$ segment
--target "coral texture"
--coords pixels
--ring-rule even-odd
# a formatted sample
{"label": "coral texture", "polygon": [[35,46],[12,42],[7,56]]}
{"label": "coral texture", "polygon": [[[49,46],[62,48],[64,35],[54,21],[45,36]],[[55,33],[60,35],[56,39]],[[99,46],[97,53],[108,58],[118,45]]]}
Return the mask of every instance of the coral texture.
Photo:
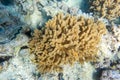
{"label": "coral texture", "polygon": [[120,16],[120,0],[90,0],[91,5],[90,9],[97,15],[102,16],[100,17],[104,17],[110,20],[111,20]]}
{"label": "coral texture", "polygon": [[77,61],[81,63],[82,63],[86,61],[91,61],[95,60],[95,56],[97,55],[98,48],[98,44],[100,41],[101,36],[106,32],[106,30],[105,26],[102,22],[98,21],[94,21],[93,19],[86,19],[83,17],[79,17],[67,15],[65,16],[62,14],[58,14],[52,19],[48,21],[43,29],[39,30],[35,30],[34,34],[32,38],[29,42],[30,53],[34,55],[34,59],[33,60],[37,65],[41,73],[47,72],[51,72],[53,70],[57,71],[61,71],[62,69],[62,65],[65,64],[75,64],[73,63]]}

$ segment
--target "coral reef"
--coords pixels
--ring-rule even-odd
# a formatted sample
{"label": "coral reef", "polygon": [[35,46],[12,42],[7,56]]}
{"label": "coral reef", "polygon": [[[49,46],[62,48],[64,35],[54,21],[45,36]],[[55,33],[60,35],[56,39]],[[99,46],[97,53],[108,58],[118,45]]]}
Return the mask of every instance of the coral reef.
{"label": "coral reef", "polygon": [[15,0],[15,2],[16,10],[20,13],[23,18],[22,20],[32,29],[34,29],[40,26],[43,26],[48,19],[55,16],[56,14],[60,12],[72,14],[70,15],[77,15],[78,13],[79,7],[69,7],[66,3],[65,5],[65,1],[58,1],[58,2],[55,0],[50,0],[52,1],[48,0],[45,1],[41,0]]}
{"label": "coral reef", "polygon": [[[32,75],[35,73],[35,69],[36,69],[34,65],[32,63],[29,57],[29,50],[27,48],[23,48],[21,47],[26,46],[29,40],[27,36],[23,34],[20,34],[16,36],[17,37],[8,43],[4,44],[1,44],[0,46],[0,68],[3,68],[0,71],[0,80],[4,79],[5,80],[23,80],[21,79],[26,80],[37,80],[34,76],[36,75]],[[1,57],[5,57],[4,60],[5,61],[1,61],[2,58]],[[9,58],[10,55],[10,60]]]}
{"label": "coral reef", "polygon": [[[88,62],[83,64],[75,63],[74,66],[70,67],[69,66],[71,65],[65,65],[63,71],[64,69],[63,73],[63,76],[64,80],[93,80],[93,77],[92,76],[95,71],[95,68]],[[88,70],[89,70],[89,71],[88,72]]]}
{"label": "coral reef", "polygon": [[120,0],[90,0],[90,7],[91,5],[90,9],[93,13],[94,11],[94,14],[99,16],[102,17],[106,18],[110,20],[114,19],[120,16]]}
{"label": "coral reef", "polygon": [[[120,23],[120,0],[75,0],[77,1],[71,0],[0,0],[0,80],[58,80],[114,80],[120,80]],[[105,33],[105,25],[108,31],[101,39],[101,35]],[[64,17],[62,14],[55,16],[59,13],[65,13]],[[56,71],[63,71],[61,72],[54,72]],[[71,15],[65,15],[69,13]],[[83,17],[77,17],[81,15]],[[34,34],[33,29],[36,32]],[[28,51],[30,46],[30,52]],[[85,64],[79,64],[83,62]],[[40,74],[46,72],[46,74]],[[31,36],[32,32],[34,35]],[[41,30],[36,30],[36,28]],[[29,41],[30,37],[32,39]],[[33,61],[32,63],[31,58]],[[91,10],[90,8],[91,5]]]}
{"label": "coral reef", "polygon": [[63,12],[64,13],[68,13],[72,15],[77,15],[79,8],[80,7],[76,7],[72,6],[74,7],[68,5],[63,1],[58,2],[56,1],[48,1],[50,0],[42,1],[43,0],[39,1],[36,2],[38,10],[42,12],[43,10],[47,15],[48,16],[52,16],[53,17],[58,13]]}
{"label": "coral reef", "polygon": [[22,17],[22,21],[25,22],[26,25],[30,27],[29,28],[33,29],[32,30],[38,27],[39,26],[41,26],[45,23],[47,19],[46,20],[47,16],[46,18],[45,13],[40,12],[37,7],[37,1],[39,0],[15,0],[15,5],[16,7],[15,8],[18,13],[19,11],[20,16]]}
{"label": "coral reef", "polygon": [[108,33],[103,36],[101,42],[101,43],[99,47],[99,54],[98,52],[99,56],[98,54],[99,58],[98,61],[97,61],[93,64],[95,67],[99,76],[100,76],[100,80],[110,80],[108,79],[113,80],[118,80],[120,79],[119,74],[120,76],[119,72],[120,68],[120,50],[119,52],[120,46],[120,39],[119,41],[120,37],[120,29],[119,25],[113,24],[111,25],[107,25]]}
{"label": "coral reef", "polygon": [[120,53],[119,55],[120,51],[119,53],[120,41],[120,29],[119,25],[111,24],[113,25],[108,26],[109,29],[108,30],[109,32],[103,36],[101,40],[101,44],[99,46],[99,57],[100,55],[99,59],[101,59],[95,64],[96,68],[105,68],[110,66],[111,62],[113,59],[118,59],[116,58],[120,59]]}
{"label": "coral reef", "polygon": [[75,63],[72,67],[71,65],[71,68],[69,64],[63,66],[63,72],[57,73],[53,72],[55,73],[49,73],[51,74],[47,73],[43,75],[41,75],[41,78],[40,76],[38,80],[46,80],[44,79],[49,80],[93,80],[93,73],[95,72],[95,68],[92,66],[90,62],[88,62],[83,64]]}
{"label": "coral reef", "polygon": [[52,19],[48,21],[43,29],[39,31],[40,30],[35,30],[33,38],[29,41],[29,43],[30,53],[34,55],[34,59],[33,60],[37,65],[41,73],[53,71],[51,70],[60,71],[62,70],[62,65],[65,64],[73,64],[77,61],[81,63],[88,61],[94,61],[97,54],[98,49],[98,45],[100,41],[101,37],[106,31],[105,25],[101,22],[99,21],[95,21],[92,19],[86,19],[83,17],[81,17],[77,18],[76,16],[72,16],[68,15],[64,16],[63,14],[59,14]]}
{"label": "coral reef", "polygon": [[26,80],[38,80],[36,79],[35,78],[33,74],[35,73],[35,67],[30,60],[28,56],[29,55],[29,51],[24,49],[19,52],[21,52],[23,56],[15,56],[15,57],[10,60],[12,61],[9,61],[9,64],[6,69],[2,70],[4,71],[0,73],[0,80],[4,79],[5,80],[23,80],[21,79]]}

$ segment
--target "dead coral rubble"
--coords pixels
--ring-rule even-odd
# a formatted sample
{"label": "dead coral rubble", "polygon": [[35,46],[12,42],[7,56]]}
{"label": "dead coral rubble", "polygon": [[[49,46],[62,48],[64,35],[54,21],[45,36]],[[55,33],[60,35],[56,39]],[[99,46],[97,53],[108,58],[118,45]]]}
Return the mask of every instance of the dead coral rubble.
{"label": "dead coral rubble", "polygon": [[102,22],[98,21],[94,21],[93,19],[85,19],[84,17],[80,17],[78,18],[75,16],[69,16],[71,15],[64,16],[63,14],[59,14],[47,22],[43,30],[35,30],[32,38],[29,42],[30,53],[34,55],[36,57],[32,60],[37,64],[39,70],[44,73],[46,72],[57,71],[61,71],[62,69],[62,65],[65,64],[72,64],[77,61],[81,63],[85,62],[86,61],[91,61],[95,60],[95,56],[97,55],[98,48],[97,46],[100,41],[101,36],[106,32],[106,30],[105,26]]}
{"label": "dead coral rubble", "polygon": [[107,19],[111,20],[120,16],[120,0],[90,0],[90,5],[93,5],[90,7],[91,11],[93,11],[95,15],[97,15],[101,17],[107,18]]}

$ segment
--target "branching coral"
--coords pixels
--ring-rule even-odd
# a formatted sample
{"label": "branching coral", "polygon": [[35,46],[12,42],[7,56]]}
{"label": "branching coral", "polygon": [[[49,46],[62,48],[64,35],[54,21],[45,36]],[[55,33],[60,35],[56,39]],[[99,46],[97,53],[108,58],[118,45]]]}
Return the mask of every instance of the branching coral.
{"label": "branching coral", "polygon": [[99,17],[104,17],[110,20],[111,20],[120,16],[120,0],[90,0],[91,5],[90,3],[91,7],[90,9],[94,12],[94,14],[101,16]]}
{"label": "branching coral", "polygon": [[97,46],[100,41],[101,36],[106,32],[106,30],[105,26],[102,22],[98,21],[94,21],[93,19],[85,19],[84,17],[80,17],[78,18],[74,16],[66,15],[68,16],[63,16],[63,14],[59,14],[47,22],[43,30],[35,30],[34,34],[31,40],[29,41],[30,53],[35,55],[35,57],[33,60],[37,65],[40,72],[49,72],[53,70],[57,71],[61,71],[62,69],[62,65],[65,64],[72,64],[77,61],[81,63],[82,63],[85,61],[92,61],[94,60],[98,50]]}

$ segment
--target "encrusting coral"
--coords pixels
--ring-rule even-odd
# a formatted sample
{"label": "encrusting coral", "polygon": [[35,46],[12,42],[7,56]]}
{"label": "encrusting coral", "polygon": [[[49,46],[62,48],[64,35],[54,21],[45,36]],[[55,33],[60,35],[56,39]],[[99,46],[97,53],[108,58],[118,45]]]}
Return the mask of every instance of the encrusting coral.
{"label": "encrusting coral", "polygon": [[110,20],[111,20],[120,16],[120,0],[90,0],[90,5],[91,5],[90,9],[93,13],[94,11],[94,14],[99,16],[102,17],[106,18]]}
{"label": "encrusting coral", "polygon": [[99,47],[97,47],[101,37],[106,31],[105,25],[101,22],[99,21],[95,21],[92,19],[86,19],[83,17],[79,17],[68,15],[64,16],[63,14],[59,14],[54,17],[54,18],[50,20],[46,23],[45,27],[40,30],[35,30],[33,36],[29,42],[30,53],[34,55],[34,59],[32,59],[37,65],[37,66],[41,73],[44,73],[54,71],[61,71],[62,69],[62,65],[67,64],[75,64],[73,63],[77,61],[81,63],[82,63],[86,61],[94,61],[97,54],[98,48]]}

